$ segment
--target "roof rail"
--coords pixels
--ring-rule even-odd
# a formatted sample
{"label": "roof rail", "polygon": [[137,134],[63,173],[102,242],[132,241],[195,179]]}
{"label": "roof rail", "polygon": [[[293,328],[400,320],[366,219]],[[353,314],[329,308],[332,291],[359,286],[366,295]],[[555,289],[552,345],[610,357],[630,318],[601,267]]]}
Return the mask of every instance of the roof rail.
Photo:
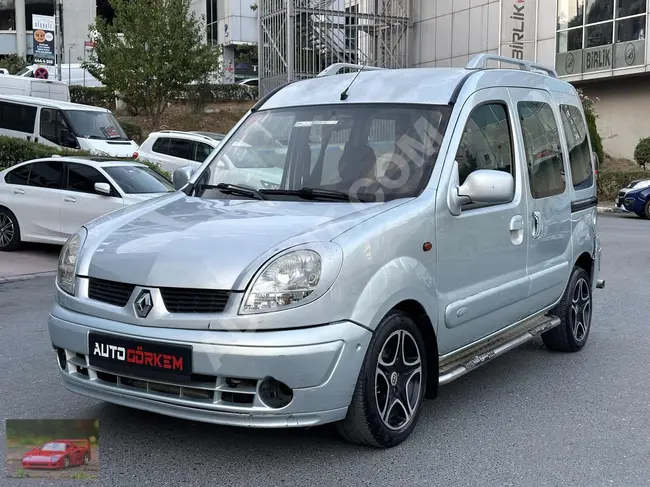
{"label": "roof rail", "polygon": [[474,57],[466,64],[465,69],[477,70],[484,69],[488,69],[487,65],[488,61],[495,61],[518,66],[520,70],[542,72],[550,77],[557,78],[558,76],[555,70],[530,61],[490,54],[479,54]]}
{"label": "roof rail", "polygon": [[344,63],[334,63],[318,74],[317,77],[336,75],[343,69],[354,69],[359,70],[363,69],[364,71],[375,70],[383,70],[388,68],[356,64]]}
{"label": "roof rail", "polygon": [[203,138],[203,139],[212,141],[215,140],[209,137],[202,134],[198,133],[195,131],[190,131],[172,130],[166,129],[164,130],[160,130],[156,132],[160,133],[179,134],[191,134],[198,137]]}

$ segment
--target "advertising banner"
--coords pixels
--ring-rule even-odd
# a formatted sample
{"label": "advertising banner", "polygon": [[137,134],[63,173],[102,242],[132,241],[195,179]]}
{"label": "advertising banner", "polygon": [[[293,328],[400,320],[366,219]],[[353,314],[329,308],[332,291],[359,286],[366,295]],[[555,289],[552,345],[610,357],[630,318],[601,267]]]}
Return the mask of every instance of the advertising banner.
{"label": "advertising banner", "polygon": [[501,55],[518,59],[533,61],[535,58],[535,25],[537,21],[536,14],[536,0],[502,0],[502,30],[500,42],[501,42]]}
{"label": "advertising banner", "polygon": [[33,47],[34,63],[37,64],[55,66],[55,17],[33,14],[32,16],[33,38]]}

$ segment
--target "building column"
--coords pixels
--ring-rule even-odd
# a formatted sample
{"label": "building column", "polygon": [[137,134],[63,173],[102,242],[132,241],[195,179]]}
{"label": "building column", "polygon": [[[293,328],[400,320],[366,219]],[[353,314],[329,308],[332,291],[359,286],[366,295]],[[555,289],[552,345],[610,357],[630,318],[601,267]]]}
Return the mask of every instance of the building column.
{"label": "building column", "polygon": [[227,46],[223,46],[223,84],[231,84],[235,83],[235,44]]}
{"label": "building column", "polygon": [[18,56],[24,59],[26,58],[26,46],[27,42],[26,37],[26,23],[25,0],[15,0],[15,17],[16,39],[16,46],[17,50],[16,52]]}

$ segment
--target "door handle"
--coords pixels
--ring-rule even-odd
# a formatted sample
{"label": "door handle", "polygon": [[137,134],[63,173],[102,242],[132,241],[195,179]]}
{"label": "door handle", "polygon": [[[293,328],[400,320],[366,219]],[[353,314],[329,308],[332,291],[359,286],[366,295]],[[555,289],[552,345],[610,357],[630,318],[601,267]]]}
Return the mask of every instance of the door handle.
{"label": "door handle", "polygon": [[21,189],[15,189],[14,188],[13,193],[18,195],[19,194],[25,194],[25,191]]}
{"label": "door handle", "polygon": [[72,203],[76,202],[76,198],[69,196],[65,197],[64,196],[64,201],[67,202],[72,202]]}
{"label": "door handle", "polygon": [[523,230],[524,223],[523,222],[523,217],[520,215],[516,215],[511,219],[509,229],[511,231],[518,231]]}
{"label": "door handle", "polygon": [[532,215],[532,236],[535,240],[536,239],[540,237],[542,228],[541,213],[537,211],[535,211]]}

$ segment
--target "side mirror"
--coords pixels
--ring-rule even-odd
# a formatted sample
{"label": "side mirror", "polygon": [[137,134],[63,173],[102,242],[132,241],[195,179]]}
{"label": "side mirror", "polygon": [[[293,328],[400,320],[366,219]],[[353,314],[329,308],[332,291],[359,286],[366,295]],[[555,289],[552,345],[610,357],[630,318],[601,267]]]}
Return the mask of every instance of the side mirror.
{"label": "side mirror", "polygon": [[77,146],[76,139],[68,129],[62,128],[60,131],[61,144],[67,147],[73,147],[73,148]]}
{"label": "side mirror", "polygon": [[111,188],[109,184],[107,183],[103,183],[99,182],[94,184],[94,188],[97,193],[108,196],[111,195]]}
{"label": "side mirror", "polygon": [[217,161],[216,166],[219,169],[224,170],[228,170],[228,168],[227,164],[221,159]]}
{"label": "side mirror", "polygon": [[178,168],[173,172],[172,177],[174,187],[176,190],[180,189],[186,185],[190,179],[194,172],[194,168],[188,165]]}
{"label": "side mirror", "polygon": [[511,174],[502,171],[481,169],[471,172],[461,186],[458,185],[458,179],[457,163],[455,163],[454,172],[455,176],[450,187],[448,198],[449,211],[455,216],[461,215],[462,206],[469,203],[486,204],[501,204],[510,202],[514,198],[515,190],[515,184],[514,179]]}

